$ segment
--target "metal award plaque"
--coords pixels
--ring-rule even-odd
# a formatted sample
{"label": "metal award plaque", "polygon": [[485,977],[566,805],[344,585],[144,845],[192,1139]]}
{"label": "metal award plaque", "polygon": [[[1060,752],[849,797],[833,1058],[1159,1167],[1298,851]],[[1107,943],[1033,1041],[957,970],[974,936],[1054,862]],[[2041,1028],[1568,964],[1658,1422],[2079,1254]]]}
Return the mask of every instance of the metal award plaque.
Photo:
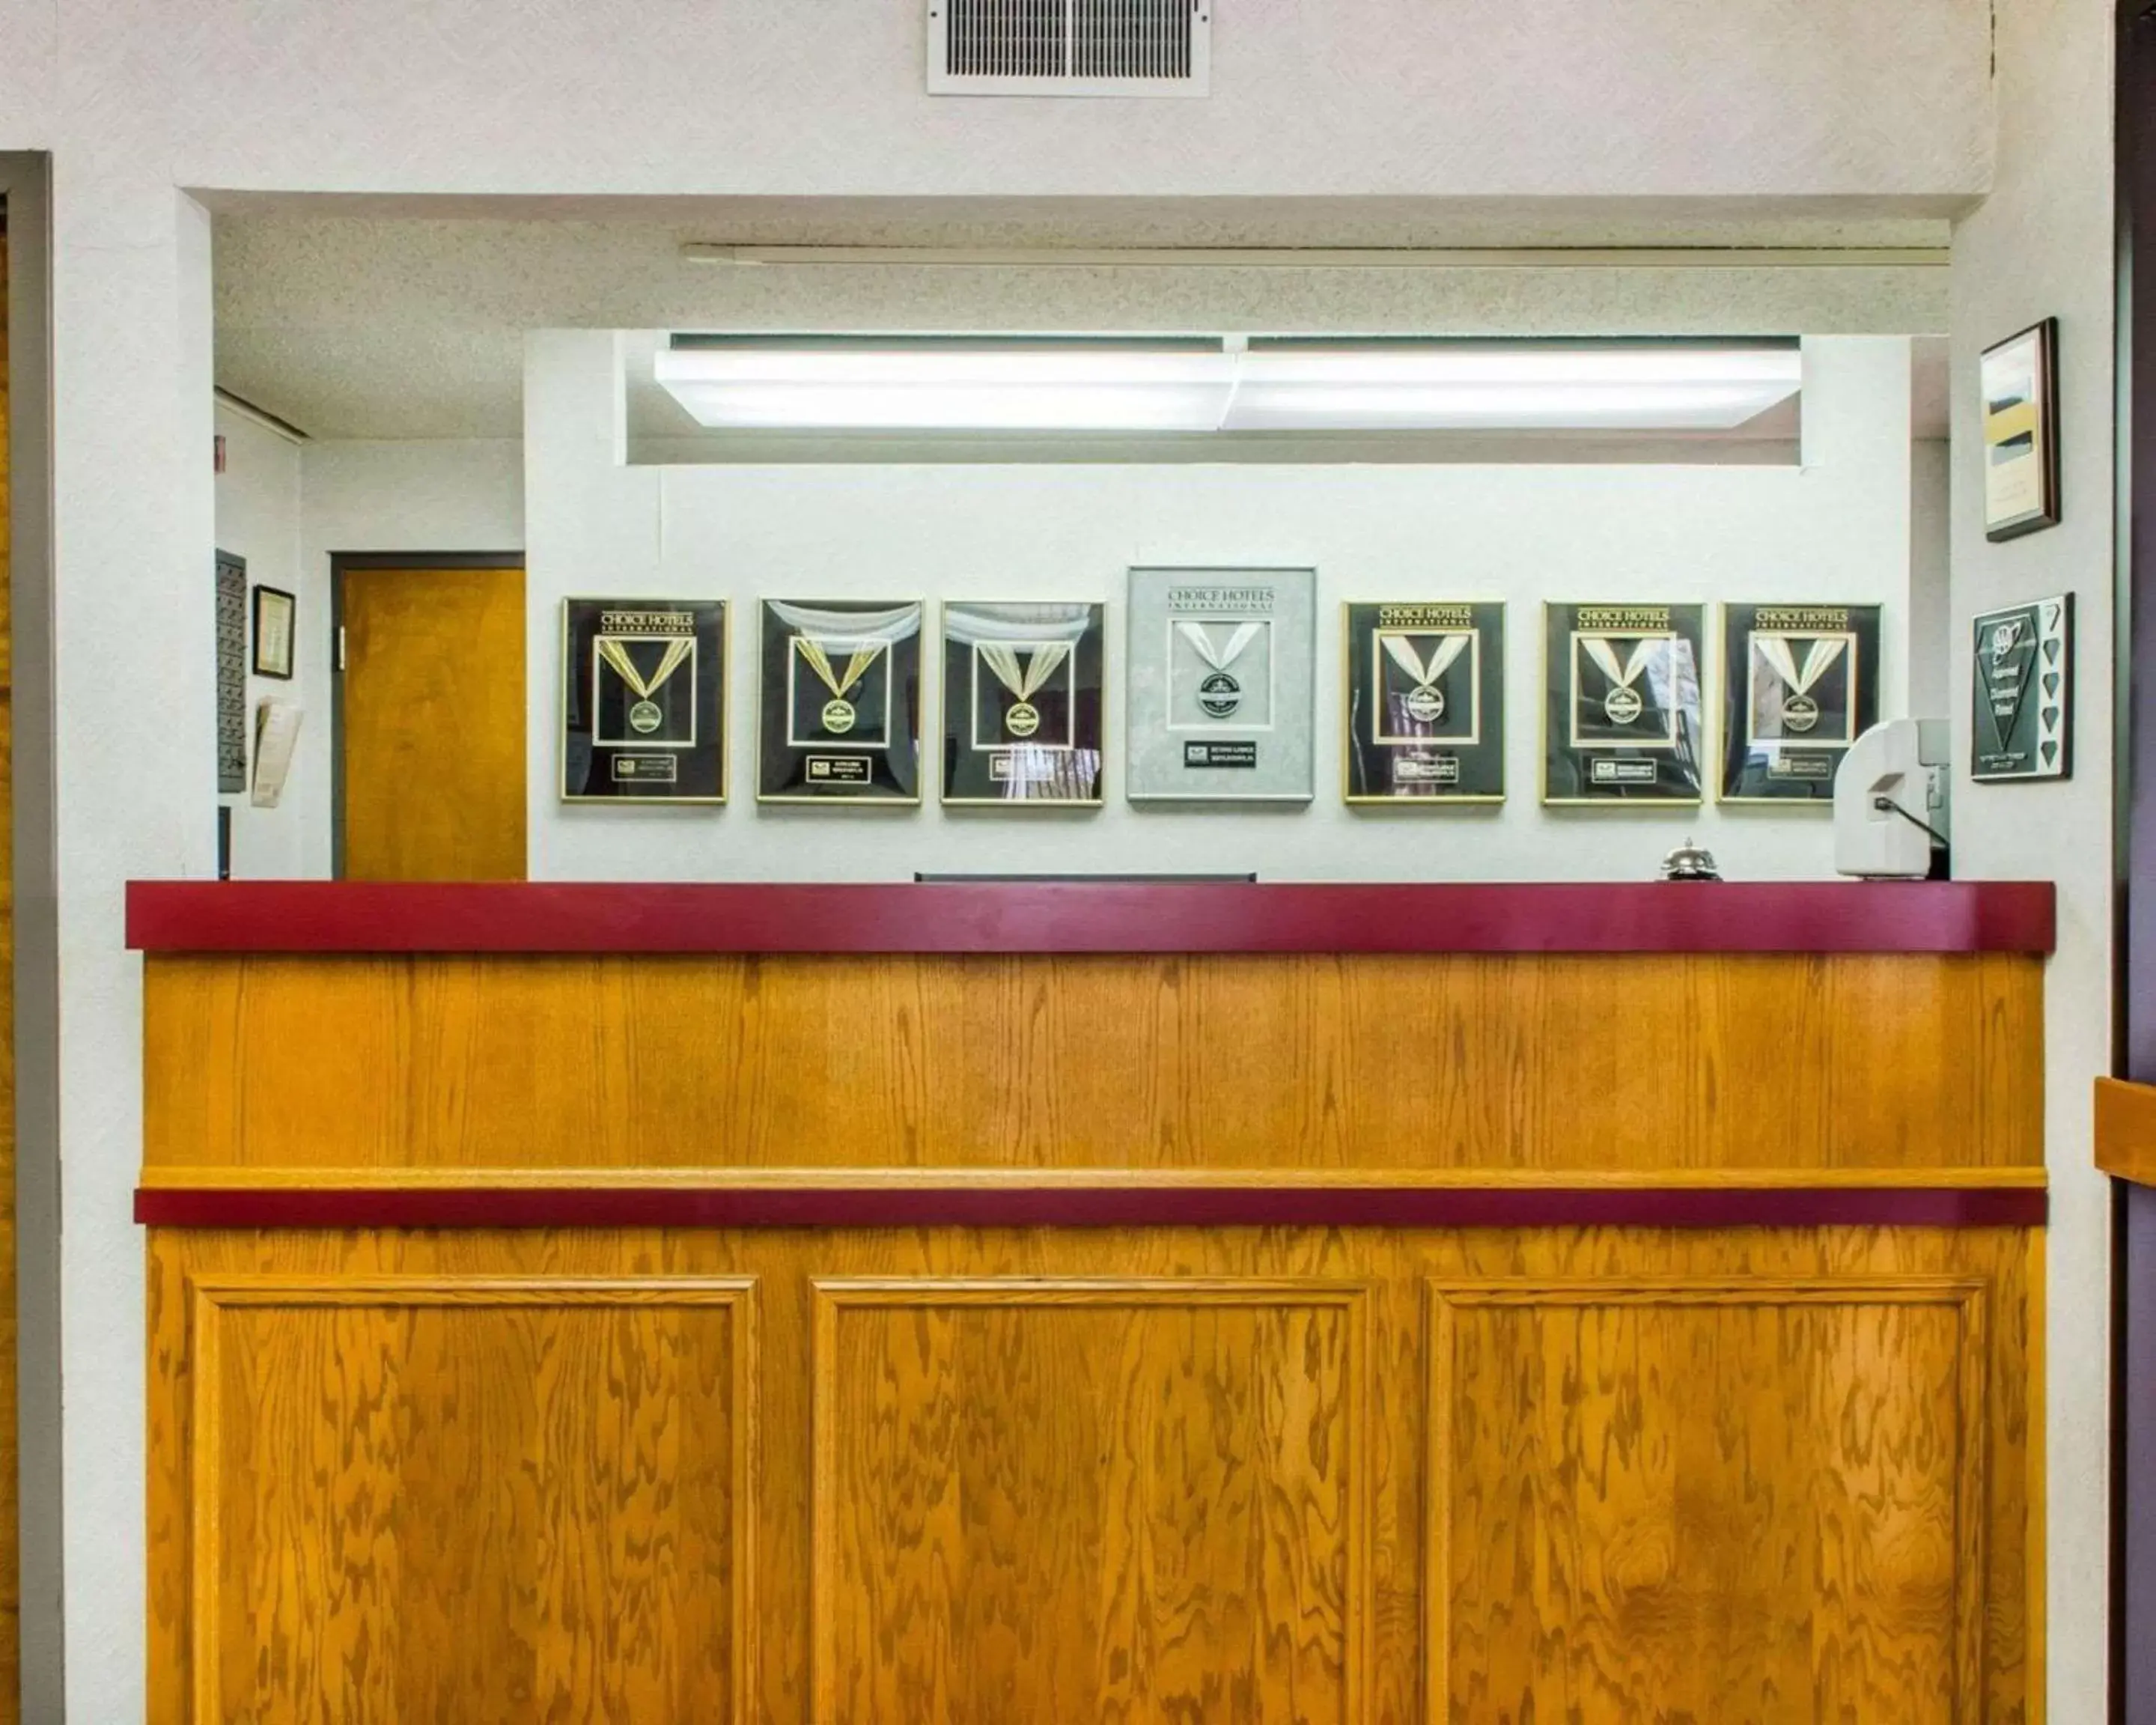
{"label": "metal award plaque", "polygon": [[1782,603],[1722,607],[1722,800],[1736,802],[1809,802],[1830,808],[1835,771],[1849,746],[1878,719],[1881,610],[1877,606]]}
{"label": "metal award plaque", "polygon": [[1504,796],[1504,607],[1502,603],[1350,603],[1345,608],[1345,794],[1347,802],[1429,807],[1501,802]]}
{"label": "metal award plaque", "polygon": [[924,608],[921,601],[764,601],[761,606],[758,800],[773,802],[914,804],[920,803],[921,639]]}
{"label": "metal award plaque", "polygon": [[2073,596],[2056,595],[1977,615],[1974,621],[1972,777],[1981,783],[2071,778],[2073,683]]}
{"label": "metal award plaque", "polygon": [[1096,603],[952,601],[942,606],[942,800],[947,803],[1006,807],[1097,806],[1102,802],[1105,607]]}
{"label": "metal award plaque", "polygon": [[726,773],[726,608],[723,602],[673,599],[571,598],[564,601],[561,725],[561,797],[570,802],[717,803],[725,800]]}
{"label": "metal award plaque", "polygon": [[1137,568],[1130,571],[1128,627],[1128,795],[1132,801],[1309,801],[1314,794],[1314,715],[1315,571],[1309,568]]}
{"label": "metal award plaque", "polygon": [[1610,806],[1636,803],[1697,803],[1702,796],[1704,746],[1701,675],[1705,608],[1701,603],[1548,603],[1545,607],[1544,803],[1556,805]]}

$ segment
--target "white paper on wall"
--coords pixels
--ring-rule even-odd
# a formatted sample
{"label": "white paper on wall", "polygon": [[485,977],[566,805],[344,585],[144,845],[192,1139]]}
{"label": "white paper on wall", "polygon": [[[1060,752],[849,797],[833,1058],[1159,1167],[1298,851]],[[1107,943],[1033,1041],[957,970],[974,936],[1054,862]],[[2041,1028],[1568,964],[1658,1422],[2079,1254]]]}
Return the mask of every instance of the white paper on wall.
{"label": "white paper on wall", "polygon": [[271,809],[278,806],[289,771],[305,711],[297,702],[272,699],[258,701],[255,711],[252,807]]}

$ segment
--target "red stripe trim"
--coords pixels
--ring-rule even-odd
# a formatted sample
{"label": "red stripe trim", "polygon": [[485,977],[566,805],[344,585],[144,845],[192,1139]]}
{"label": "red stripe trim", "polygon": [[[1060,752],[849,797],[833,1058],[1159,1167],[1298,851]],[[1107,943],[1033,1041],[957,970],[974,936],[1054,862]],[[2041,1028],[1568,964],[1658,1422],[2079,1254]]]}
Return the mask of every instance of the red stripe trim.
{"label": "red stripe trim", "polygon": [[1435,1189],[1390,1187],[966,1188],[718,1189],[626,1188],[408,1189],[137,1189],[135,1220],[159,1227],[258,1229],[680,1227],[739,1228],[1234,1226],[1491,1228],[1604,1226],[1709,1229],[1825,1226],[2037,1227],[2048,1219],[2048,1193],[2029,1188],[1614,1188],[1585,1185],[1568,1188]]}
{"label": "red stripe trim", "polygon": [[765,953],[1340,952],[2049,952],[2055,939],[2054,888],[2048,883],[1806,883],[1431,885],[1094,884],[642,886],[519,884],[405,885],[291,882],[132,882],[127,891],[128,945],[156,952]]}

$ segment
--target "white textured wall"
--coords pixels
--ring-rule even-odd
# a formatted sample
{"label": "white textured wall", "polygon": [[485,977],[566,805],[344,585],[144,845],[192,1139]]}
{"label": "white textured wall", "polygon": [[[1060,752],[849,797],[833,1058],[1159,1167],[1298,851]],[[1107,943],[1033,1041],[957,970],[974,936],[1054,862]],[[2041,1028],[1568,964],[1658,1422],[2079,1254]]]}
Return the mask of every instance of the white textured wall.
{"label": "white textured wall", "polygon": [[1953,644],[1960,639],[1951,633],[1950,449],[1945,440],[1923,439],[1912,446],[1910,661],[1907,711],[1914,716],[1949,718]]}
{"label": "white textured wall", "polygon": [[324,878],[331,872],[332,741],[329,694],[334,642],[331,605],[331,558],[338,552],[440,552],[518,551],[523,544],[521,446],[517,441],[321,442],[305,446],[300,465],[300,557],[302,606],[295,655],[311,695],[291,793],[304,823],[292,875]]}
{"label": "white textured wall", "polygon": [[[1736,877],[1815,877],[1831,871],[1830,828],[1818,810],[1547,811],[1537,804],[1542,599],[1816,598],[1885,602],[1886,711],[1902,711],[1911,577],[1908,343],[1902,338],[1838,338],[1807,344],[1805,469],[1620,466],[620,466],[617,339],[606,332],[546,331],[530,341],[526,394],[531,691],[530,865],[534,877],[558,879],[904,878],[911,870],[1250,870],[1273,879],[1649,879],[1666,850],[1696,834]],[[1306,811],[1138,810],[1126,803],[1115,759],[1107,808],[1083,814],[854,814],[756,808],[752,747],[756,604],[758,597],[1079,597],[1109,600],[1111,747],[1122,747],[1122,597],[1133,562],[1315,564],[1320,578],[1317,802]],[[558,599],[570,594],[722,596],[732,601],[732,805],[723,811],[566,807],[557,798]],[[1388,596],[1508,599],[1508,802],[1502,811],[1351,811],[1341,803],[1339,603]]]}
{"label": "white textured wall", "polygon": [[[2090,1081],[2111,1064],[2113,238],[2111,0],[1999,0],[1999,187],[1991,199],[1956,229],[1953,275],[1953,639],[1965,643],[1976,611],[2066,589],[2078,596],[2074,777],[2069,783],[1976,787],[1965,778],[1971,674],[1966,650],[1955,653],[1952,696],[1964,774],[1954,789],[1957,871],[1974,878],[2049,878],[2059,883],[2059,947],[2046,978],[2046,1134],[2054,1209],[2049,1255],[2048,1420],[2049,1718],[2064,1725],[2100,1720],[2106,1713],[2110,1192],[2092,1168]],[[2065,520],[2061,526],[1998,546],[1982,532],[1982,444],[1975,368],[1980,349],[2047,316],[2061,318]]]}
{"label": "white textured wall", "polygon": [[[217,548],[244,559],[249,590],[247,696],[250,787],[254,766],[253,728],[256,703],[266,699],[299,701],[305,710],[300,742],[326,720],[326,690],[318,665],[295,653],[294,677],[290,681],[254,675],[252,588],[263,584],[299,594],[298,628],[316,628],[319,596],[300,589],[300,449],[291,440],[221,405],[215,413],[216,430],[226,441],[226,467],[215,483]],[[248,791],[218,797],[233,812],[233,865],[234,879],[290,878],[306,872],[302,838],[318,814],[311,775],[295,763],[278,808],[256,809]]]}
{"label": "white textured wall", "polygon": [[184,186],[372,191],[1296,195],[1403,193],[1454,196],[1965,195],[1981,190],[1987,164],[1984,0],[1629,0],[1619,6],[1546,0],[1221,0],[1209,100],[1052,102],[927,97],[921,0],[713,5],[707,0],[361,0],[265,6],[254,0],[19,0],[0,9],[0,65],[28,64],[21,116],[0,105],[0,147],[63,143],[91,126]]}

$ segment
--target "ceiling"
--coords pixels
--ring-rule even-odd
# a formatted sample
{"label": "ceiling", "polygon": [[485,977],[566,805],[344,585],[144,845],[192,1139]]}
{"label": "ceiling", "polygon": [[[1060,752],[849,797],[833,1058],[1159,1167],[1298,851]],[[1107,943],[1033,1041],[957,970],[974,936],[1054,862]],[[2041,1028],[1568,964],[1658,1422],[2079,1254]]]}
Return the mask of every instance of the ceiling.
{"label": "ceiling", "polygon": [[[1855,213],[1742,221],[1653,210],[1617,221],[1551,202],[1435,208],[1404,200],[735,200],[646,203],[630,218],[613,205],[526,201],[511,220],[491,204],[373,199],[214,196],[216,373],[218,386],[319,439],[520,437],[523,332],[544,326],[763,330],[1232,330],[1285,333],[1778,334],[1935,330],[1944,326],[1944,270],[1850,263],[1832,254],[1807,267],[1721,267],[1289,268],[724,264],[685,260],[685,243],[976,248],[1291,247],[1669,247],[1937,248],[1946,238],[1943,223]],[[631,437],[649,440],[694,434],[687,417],[649,381],[648,337],[630,388]],[[1944,358],[1928,347],[1919,373],[1919,434],[1943,434]]]}

